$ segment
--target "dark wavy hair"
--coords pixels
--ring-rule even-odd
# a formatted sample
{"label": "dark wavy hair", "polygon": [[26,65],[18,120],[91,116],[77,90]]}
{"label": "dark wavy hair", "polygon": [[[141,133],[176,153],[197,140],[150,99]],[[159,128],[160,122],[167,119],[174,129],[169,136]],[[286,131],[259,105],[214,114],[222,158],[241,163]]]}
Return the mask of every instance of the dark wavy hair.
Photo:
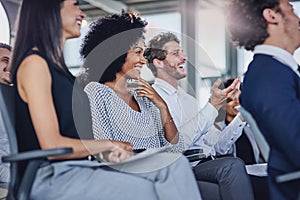
{"label": "dark wavy hair", "polygon": [[62,26],[60,10],[64,0],[23,0],[19,11],[18,18],[18,24],[16,34],[16,38],[13,50],[12,63],[12,70],[13,76],[15,79],[15,74],[19,65],[22,61],[24,54],[28,51],[34,47],[38,48],[40,52],[47,56],[48,58],[52,59],[63,72],[67,72],[68,70],[65,63],[63,55],[63,49],[61,45],[62,35]]}
{"label": "dark wavy hair", "polygon": [[139,40],[137,39],[144,39],[145,26],[148,25],[146,21],[142,20],[138,14],[130,11],[125,13],[124,9],[121,14],[113,14],[97,20],[90,25],[90,29],[85,37],[81,46],[80,53],[84,60],[84,68],[86,69],[85,78],[86,78],[85,82],[90,81],[99,81],[100,83],[111,82],[116,79],[116,73],[121,71],[126,59],[127,53],[131,46]]}
{"label": "dark wavy hair", "polygon": [[163,46],[167,43],[173,41],[177,42],[179,44],[180,42],[176,35],[170,32],[164,32],[166,33],[161,33],[153,37],[148,43],[144,53],[144,57],[147,59],[149,68],[152,72],[154,76],[157,76],[157,71],[156,67],[153,64],[153,60],[155,59],[164,60],[166,57],[166,50],[163,49]]}
{"label": "dark wavy hair", "polygon": [[246,50],[254,50],[255,46],[263,43],[269,35],[267,31],[267,23],[263,16],[263,9],[269,8],[277,12],[281,12],[279,5],[281,0],[231,0],[228,6],[227,21],[227,25],[230,35],[231,39],[236,46],[245,47]]}

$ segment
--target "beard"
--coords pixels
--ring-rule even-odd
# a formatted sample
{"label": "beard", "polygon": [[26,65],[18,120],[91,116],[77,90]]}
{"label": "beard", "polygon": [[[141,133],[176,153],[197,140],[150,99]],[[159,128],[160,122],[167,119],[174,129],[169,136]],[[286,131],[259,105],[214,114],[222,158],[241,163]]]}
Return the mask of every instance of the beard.
{"label": "beard", "polygon": [[175,65],[171,65],[169,62],[165,61],[164,62],[164,66],[163,71],[167,74],[173,78],[177,80],[179,80],[186,77],[186,74],[184,73],[182,73],[176,70],[178,69]]}

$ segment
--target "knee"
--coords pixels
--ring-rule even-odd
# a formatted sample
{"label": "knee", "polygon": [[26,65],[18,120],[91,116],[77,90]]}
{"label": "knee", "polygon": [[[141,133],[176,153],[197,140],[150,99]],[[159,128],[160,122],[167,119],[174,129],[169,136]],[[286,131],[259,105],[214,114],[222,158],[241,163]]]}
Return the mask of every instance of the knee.
{"label": "knee", "polygon": [[244,161],[239,158],[237,158],[231,157],[233,158],[228,158],[227,161],[228,165],[227,166],[227,170],[230,171],[234,171],[235,173],[240,172],[245,172],[245,165]]}

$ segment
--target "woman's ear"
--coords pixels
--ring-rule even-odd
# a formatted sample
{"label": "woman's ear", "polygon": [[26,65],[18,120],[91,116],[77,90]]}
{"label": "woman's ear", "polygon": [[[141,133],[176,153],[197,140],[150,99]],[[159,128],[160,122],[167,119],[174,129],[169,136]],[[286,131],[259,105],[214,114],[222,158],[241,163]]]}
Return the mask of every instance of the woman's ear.
{"label": "woman's ear", "polygon": [[276,24],[278,23],[278,19],[277,18],[278,12],[276,12],[273,10],[269,8],[265,8],[263,11],[263,16],[267,23]]}

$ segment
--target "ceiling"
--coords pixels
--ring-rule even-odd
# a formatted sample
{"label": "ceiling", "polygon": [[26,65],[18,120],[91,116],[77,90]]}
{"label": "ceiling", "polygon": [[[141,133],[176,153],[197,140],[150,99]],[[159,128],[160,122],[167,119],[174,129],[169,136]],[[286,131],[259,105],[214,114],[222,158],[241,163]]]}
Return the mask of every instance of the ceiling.
{"label": "ceiling", "polygon": [[[200,6],[203,7],[211,6],[215,6],[226,1],[224,0],[79,0],[80,4],[80,8],[87,14],[87,18],[90,19],[108,14],[108,13],[119,12],[123,9],[126,10],[131,10],[138,11],[141,15],[158,13],[162,13],[180,11],[183,3],[187,1],[196,1],[200,2]],[[9,5],[15,5],[17,8],[21,1],[22,0],[0,0]]]}

